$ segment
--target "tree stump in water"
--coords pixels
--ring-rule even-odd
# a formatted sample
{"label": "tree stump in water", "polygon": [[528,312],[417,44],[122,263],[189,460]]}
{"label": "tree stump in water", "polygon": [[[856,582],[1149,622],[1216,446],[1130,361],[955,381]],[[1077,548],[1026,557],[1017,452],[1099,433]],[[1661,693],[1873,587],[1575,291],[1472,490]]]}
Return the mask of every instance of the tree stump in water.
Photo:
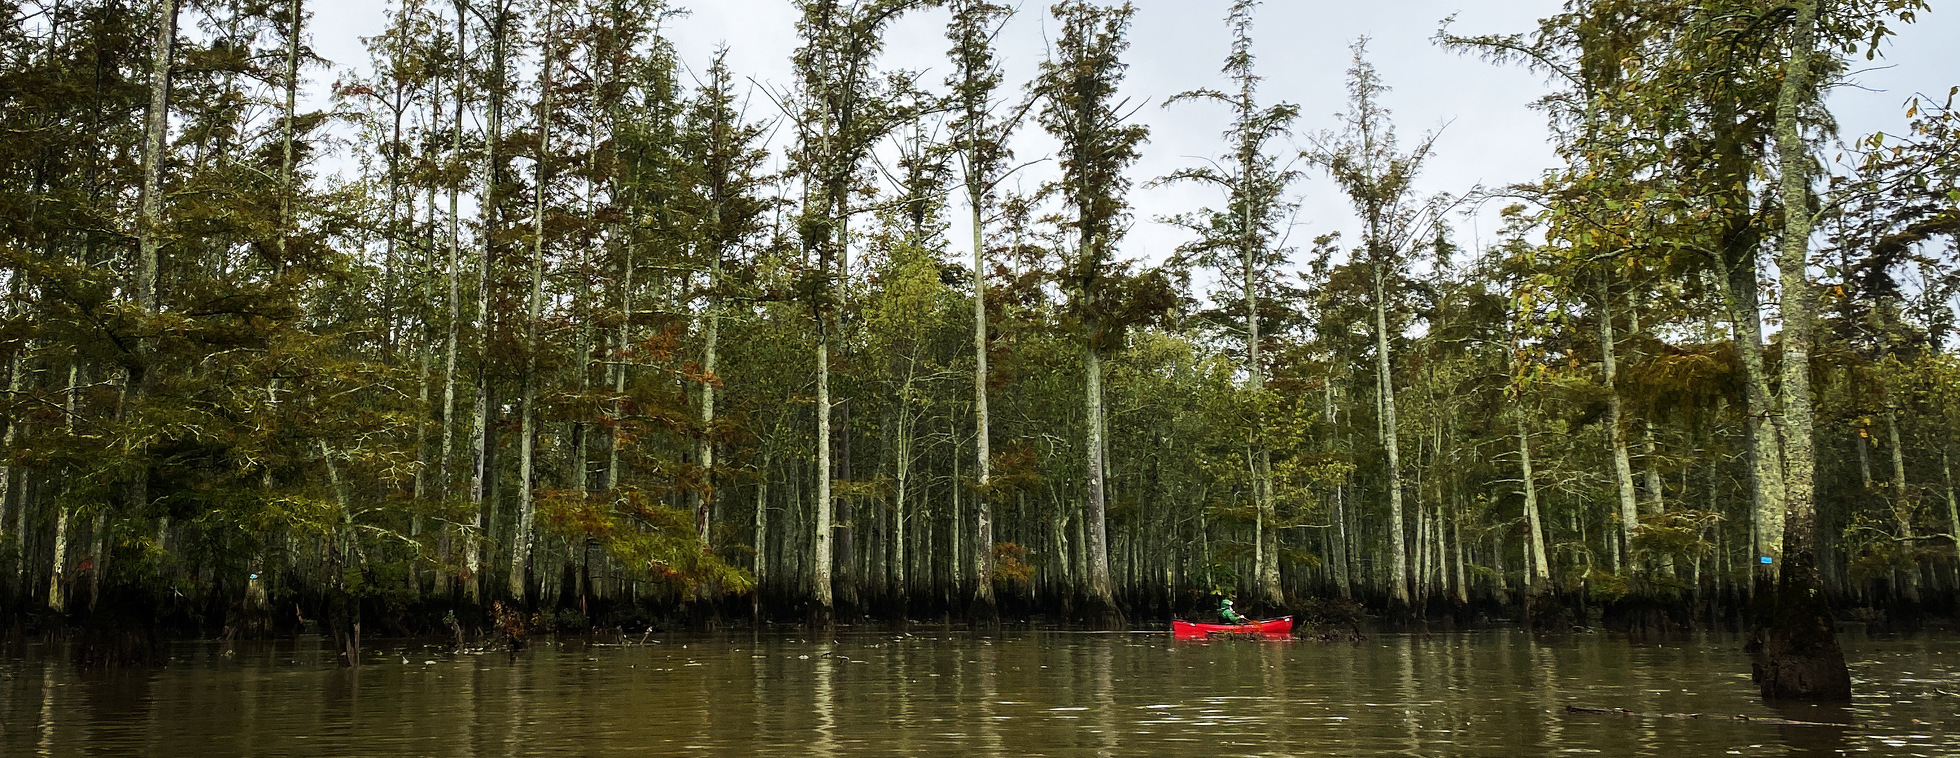
{"label": "tree stump in water", "polygon": [[344,589],[338,587],[331,590],[327,603],[327,624],[342,667],[357,667],[361,665],[360,618],[360,601]]}
{"label": "tree stump in water", "polygon": [[1548,590],[1541,589],[1525,595],[1523,607],[1523,621],[1526,628],[1534,634],[1543,635],[1563,635],[1571,633],[1578,622],[1576,615],[1560,596]]}
{"label": "tree stump in water", "polygon": [[1746,648],[1752,659],[1752,675],[1766,701],[1846,702],[1851,700],[1851,682],[1844,656],[1836,638],[1829,604],[1807,556],[1793,561],[1774,588],[1764,587],[1758,589],[1754,621]]}

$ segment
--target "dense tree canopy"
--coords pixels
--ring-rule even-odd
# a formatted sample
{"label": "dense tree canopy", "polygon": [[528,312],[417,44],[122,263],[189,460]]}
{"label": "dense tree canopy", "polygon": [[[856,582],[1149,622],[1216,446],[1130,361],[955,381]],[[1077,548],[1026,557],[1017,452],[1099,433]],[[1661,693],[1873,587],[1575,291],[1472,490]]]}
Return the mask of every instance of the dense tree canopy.
{"label": "dense tree canopy", "polygon": [[[0,28],[0,363],[7,387],[0,465],[0,558],[9,613],[82,622],[109,603],[246,633],[321,618],[351,647],[360,629],[423,629],[447,611],[476,626],[493,600],[573,628],[680,608],[779,615],[1080,612],[1101,620],[1207,610],[1207,595],[1240,593],[1266,607],[1503,608],[1531,596],[1538,614],[1656,605],[1721,611],[1795,581],[1857,608],[1949,603],[1960,584],[1954,462],[1960,443],[1960,360],[1955,359],[1960,127],[1951,94],[1915,99],[1891,134],[1839,136],[1821,94],[1924,6],[1903,0],[1576,0],[1524,33],[1437,37],[1459,52],[1546,73],[1544,108],[1562,164],[1529,186],[1425,186],[1429,137],[1398,143],[1382,80],[1357,41],[1350,71],[1342,121],[1304,125],[1299,106],[1263,94],[1250,46],[1258,3],[1232,2],[1224,20],[1235,39],[1217,87],[1170,97],[1225,106],[1217,157],[1160,178],[1135,174],[1154,110],[1122,97],[1130,5],[1071,0],[1047,9],[1056,39],[1033,82],[1007,82],[990,43],[1003,24],[1038,22],[1032,10],[964,0],[797,0],[796,81],[754,90],[719,58],[684,67],[663,35],[663,0],[404,1],[368,45],[366,75],[332,82],[330,111],[297,108],[320,74],[304,3],[22,2]],[[1165,261],[1124,261],[1118,239],[1147,232],[1125,193],[1152,181],[1215,187],[1218,204],[1166,218],[1191,240]],[[881,65],[882,38],[901,15],[943,19],[951,46],[945,81]],[[1363,231],[1353,240],[1297,224],[1295,186],[1325,178],[1349,198]],[[1055,144],[1056,182],[1014,192],[1013,134],[1039,127]],[[1451,229],[1461,208],[1505,206],[1499,242],[1468,248]]]}

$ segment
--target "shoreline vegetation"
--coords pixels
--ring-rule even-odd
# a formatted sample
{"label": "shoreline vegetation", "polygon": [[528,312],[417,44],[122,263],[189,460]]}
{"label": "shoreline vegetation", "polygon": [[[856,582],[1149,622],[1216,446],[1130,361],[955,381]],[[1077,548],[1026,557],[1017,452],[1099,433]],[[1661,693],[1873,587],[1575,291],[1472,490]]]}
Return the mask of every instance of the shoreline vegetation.
{"label": "shoreline vegetation", "polygon": [[[1823,96],[1928,7],[1924,0],[1578,0],[1517,34],[1435,36],[1470,65],[1523,65],[1548,79],[1543,109],[1560,163],[1536,182],[1508,187],[1430,187],[1422,173],[1437,135],[1399,139],[1366,39],[1353,43],[1345,103],[1290,104],[1256,73],[1256,1],[1221,4],[1231,39],[1215,88],[1174,94],[1163,107],[1222,114],[1217,154],[1164,177],[1137,176],[1157,110],[1126,97],[1131,4],[1066,0],[1042,9],[975,0],[784,0],[797,19],[793,81],[754,85],[725,61],[679,61],[661,22],[684,8],[658,0],[402,0],[360,70],[333,79],[308,46],[315,7],[303,0],[193,5],[173,0],[26,0],[0,38],[0,622],[14,634],[69,635],[84,665],[142,664],[168,636],[266,637],[316,629],[355,663],[363,635],[483,637],[742,619],[825,625],[922,618],[1116,628],[1212,615],[1224,595],[1249,616],[1298,615],[1312,637],[1504,617],[1552,634],[1583,625],[1654,637],[1701,625],[1745,630],[1766,699],[1847,700],[1851,683],[1832,629],[1845,620],[1901,629],[1955,613],[1960,587],[1959,453],[1960,117],[1951,97],[1912,97],[1886,135],[1837,135]],[[880,63],[893,23],[920,16],[944,22],[947,64],[926,75]],[[1009,81],[995,41],[1028,23],[1053,34],[1035,77]],[[1310,185],[1339,191],[1360,232],[1296,229],[1301,193]],[[1206,188],[1215,206],[1135,219],[1130,193],[1166,183]],[[1122,241],[1174,226],[1188,241],[1161,261],[1126,260]],[[1494,241],[1467,247],[1457,227],[1481,206],[1503,209]],[[331,80],[331,108],[309,113],[296,104]],[[1018,182],[1020,169],[1052,157],[1041,183]]]}

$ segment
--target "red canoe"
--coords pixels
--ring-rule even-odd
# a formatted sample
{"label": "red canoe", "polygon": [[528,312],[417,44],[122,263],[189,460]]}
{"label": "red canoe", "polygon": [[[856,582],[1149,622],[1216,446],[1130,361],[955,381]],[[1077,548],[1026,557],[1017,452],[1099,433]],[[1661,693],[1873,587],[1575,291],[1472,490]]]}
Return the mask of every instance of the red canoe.
{"label": "red canoe", "polygon": [[1215,636],[1252,636],[1268,638],[1282,638],[1290,635],[1293,624],[1292,616],[1274,619],[1248,622],[1241,624],[1203,623],[1173,620],[1173,632],[1176,639],[1203,639]]}

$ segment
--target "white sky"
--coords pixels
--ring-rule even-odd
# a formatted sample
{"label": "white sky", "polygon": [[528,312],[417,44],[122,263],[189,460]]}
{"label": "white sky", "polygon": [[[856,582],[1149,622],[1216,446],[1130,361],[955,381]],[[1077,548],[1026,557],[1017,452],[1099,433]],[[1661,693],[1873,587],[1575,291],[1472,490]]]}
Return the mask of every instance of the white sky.
{"label": "white sky", "polygon": [[[1265,102],[1288,101],[1302,106],[1301,136],[1337,127],[1334,115],[1343,109],[1350,44],[1359,36],[1371,36],[1370,57],[1391,90],[1385,99],[1406,145],[1427,131],[1442,128],[1435,155],[1418,184],[1420,191],[1462,193],[1478,184],[1494,186],[1534,179],[1553,162],[1543,115],[1526,107],[1549,89],[1542,78],[1515,67],[1499,67],[1441,50],[1430,42],[1442,18],[1455,13],[1454,33],[1520,33],[1563,5],[1562,0],[1381,0],[1343,4],[1312,0],[1265,0],[1253,31]],[[1220,134],[1229,116],[1221,106],[1186,103],[1167,110],[1158,106],[1167,96],[1187,89],[1223,86],[1218,72],[1230,41],[1224,22],[1229,0],[1136,0],[1126,93],[1150,104],[1138,115],[1153,131],[1133,174],[1135,225],[1125,245],[1127,256],[1159,260],[1184,238],[1153,218],[1220,202],[1217,192],[1193,184],[1147,189],[1143,183],[1221,151]],[[1840,88],[1831,101],[1847,135],[1901,128],[1905,99],[1916,91],[1943,95],[1960,77],[1960,13],[1949,7],[1902,29],[1876,67],[1856,77],[1864,89]],[[789,0],[675,0],[692,12],[667,30],[687,65],[700,71],[718,45],[728,44],[731,69],[778,89],[792,81],[788,56],[796,44]],[[331,6],[315,5],[312,46],[339,71],[363,65],[367,58],[358,37],[379,32],[388,0],[345,0]],[[945,10],[908,16],[890,34],[884,68],[931,69],[923,81],[937,84],[946,74]],[[1032,79],[1051,25],[1045,0],[1024,0],[1001,43],[1011,88]],[[1293,241],[1301,247],[1315,234],[1354,227],[1348,207],[1330,181],[1312,174],[1295,188],[1303,207]],[[1488,211],[1481,222],[1459,222],[1459,242],[1487,239],[1495,226]],[[1051,162],[1024,173],[1030,189],[1053,172]],[[1036,159],[1042,140],[1031,137],[1020,145],[1020,160]],[[758,95],[750,112],[767,117],[772,106]]]}

